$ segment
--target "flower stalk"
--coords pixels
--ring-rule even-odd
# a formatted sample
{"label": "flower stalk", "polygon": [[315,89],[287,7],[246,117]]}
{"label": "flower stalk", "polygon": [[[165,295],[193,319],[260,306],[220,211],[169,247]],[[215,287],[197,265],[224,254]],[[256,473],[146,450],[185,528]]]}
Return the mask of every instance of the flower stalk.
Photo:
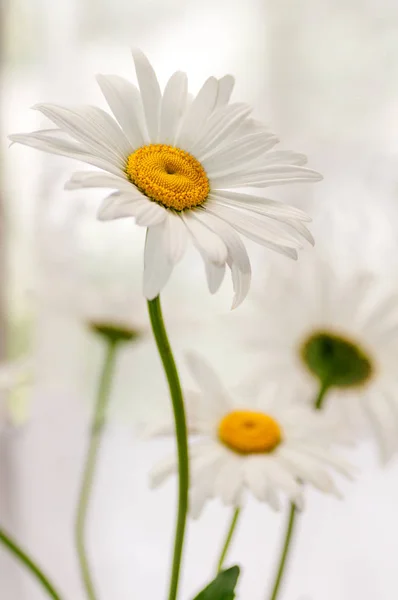
{"label": "flower stalk", "polygon": [[177,596],[186,525],[188,506],[189,472],[187,429],[184,403],[181,386],[176,366],[164,324],[159,295],[155,299],[148,301],[149,316],[158,350],[168,382],[173,409],[176,434],[178,457],[178,505],[177,518],[169,594],[168,600],[176,600]]}

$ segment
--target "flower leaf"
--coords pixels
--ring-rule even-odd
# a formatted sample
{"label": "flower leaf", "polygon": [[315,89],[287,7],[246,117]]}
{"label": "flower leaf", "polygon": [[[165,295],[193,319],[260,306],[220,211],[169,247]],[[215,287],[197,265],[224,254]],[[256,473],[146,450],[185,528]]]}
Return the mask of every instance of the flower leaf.
{"label": "flower leaf", "polygon": [[234,592],[240,572],[239,566],[234,566],[219,573],[215,579],[193,599],[196,600],[232,600],[236,597]]}

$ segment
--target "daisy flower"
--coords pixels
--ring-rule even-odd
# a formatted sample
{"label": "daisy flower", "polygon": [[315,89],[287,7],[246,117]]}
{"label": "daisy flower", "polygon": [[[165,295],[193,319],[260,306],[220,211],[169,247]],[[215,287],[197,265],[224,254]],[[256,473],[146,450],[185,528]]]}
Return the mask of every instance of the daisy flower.
{"label": "daisy flower", "polygon": [[[303,507],[303,483],[310,484],[325,493],[340,495],[329,473],[332,469],[346,476],[350,477],[350,469],[345,462],[333,455],[330,449],[334,435],[325,417],[302,406],[281,404],[277,394],[260,395],[256,400],[244,393],[228,393],[213,370],[202,358],[192,354],[188,358],[191,372],[199,387],[200,393],[187,393],[191,472],[191,515],[197,517],[208,499],[218,497],[227,505],[240,506],[243,501],[243,494],[246,489],[260,501],[266,502],[276,510],[280,508],[280,491],[299,507]],[[176,470],[176,458],[167,458],[152,471],[151,483],[155,488]],[[151,435],[174,434],[173,429],[165,422],[150,430]]]}
{"label": "daisy flower", "polygon": [[230,267],[235,292],[233,308],[245,298],[250,285],[251,267],[247,252],[239,234],[271,249],[295,258],[303,240],[313,241],[304,224],[309,218],[300,210],[266,198],[251,190],[289,183],[318,181],[322,176],[305,167],[306,157],[293,152],[272,150],[278,140],[264,125],[250,118],[250,107],[241,103],[229,103],[235,79],[229,75],[222,78],[209,77],[194,99],[187,91],[187,75],[182,72],[173,73],[162,93],[154,70],[142,52],[135,50],[133,54],[139,89],[127,80],[114,75],[98,75],[97,80],[114,117],[95,106],[67,107],[50,104],[40,104],[34,107],[55,124],[56,128],[9,136],[11,140],[42,150],[85,162],[102,170],[75,172],[65,186],[69,189],[90,188],[106,188],[114,190],[103,202],[97,215],[102,221],[134,216],[136,224],[147,228],[144,258],[144,294],[149,299],[155,298],[166,284],[175,265],[183,257],[188,239],[192,241],[204,260],[210,292],[215,293],[222,283],[226,265]]}
{"label": "daisy flower", "polygon": [[398,375],[397,368],[398,344],[398,296],[390,281],[382,280],[368,273],[358,271],[343,274],[313,256],[310,260],[301,260],[296,270],[276,268],[270,271],[272,286],[264,284],[264,293],[255,294],[256,313],[251,313],[251,323],[256,323],[248,334],[250,323],[245,325],[245,333],[258,353],[259,380],[271,380],[296,391],[298,398],[309,398],[314,401],[322,385],[328,389],[322,406],[356,435],[367,429],[373,432],[379,447],[382,460],[387,460],[398,448]]}

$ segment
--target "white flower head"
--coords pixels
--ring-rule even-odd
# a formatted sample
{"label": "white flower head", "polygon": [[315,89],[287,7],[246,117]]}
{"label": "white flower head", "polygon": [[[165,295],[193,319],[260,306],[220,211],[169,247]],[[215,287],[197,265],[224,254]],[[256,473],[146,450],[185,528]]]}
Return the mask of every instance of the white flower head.
{"label": "white flower head", "polygon": [[278,278],[271,268],[272,287],[265,282],[264,289],[255,299],[256,308],[250,318],[255,328],[246,323],[245,335],[257,352],[259,379],[277,382],[285,389],[290,388],[296,391],[298,398],[305,398],[314,403],[322,383],[330,386],[321,406],[357,437],[370,429],[375,436],[383,462],[398,450],[398,295],[391,281],[383,280],[371,273],[355,270],[343,273],[313,255],[301,261],[295,270],[277,267]]}
{"label": "white flower head", "polygon": [[239,234],[276,251],[295,258],[303,240],[313,241],[304,223],[310,219],[300,210],[249,192],[251,188],[261,189],[273,185],[321,180],[320,174],[305,167],[306,157],[293,152],[272,150],[278,140],[260,123],[250,118],[250,107],[241,103],[229,103],[235,79],[229,75],[222,78],[209,77],[194,99],[188,94],[186,73],[177,72],[172,75],[162,93],[154,70],[142,52],[135,50],[133,54],[139,88],[123,78],[113,75],[100,75],[96,78],[115,118],[95,106],[67,107],[42,103],[34,107],[55,124],[56,129],[9,136],[11,140],[42,150],[80,160],[100,169],[75,173],[66,185],[68,189],[91,188],[108,188],[114,191],[102,203],[98,215],[102,221],[134,216],[136,224],[147,228],[144,258],[144,294],[149,299],[156,297],[167,282],[175,264],[183,257],[189,238],[203,257],[210,292],[215,293],[221,285],[227,264],[231,270],[235,294],[233,308],[241,303],[249,290],[251,270],[248,254]]}
{"label": "white flower head", "polygon": [[[188,424],[190,433],[191,485],[191,512],[194,517],[198,516],[207,500],[217,496],[227,505],[240,506],[244,500],[244,491],[248,491],[260,501],[267,503],[276,510],[280,507],[280,491],[299,507],[303,508],[303,484],[310,484],[324,493],[340,495],[330,474],[333,470],[350,478],[352,470],[345,462],[333,454],[330,448],[334,440],[334,432],[325,418],[302,405],[281,403],[275,394],[261,394],[256,398],[227,392],[214,371],[203,359],[195,355],[189,355],[189,366],[201,392],[187,395]],[[151,475],[151,485],[157,486],[176,470],[176,458],[166,459],[154,469]],[[164,422],[150,431],[152,435],[172,434],[174,429]]]}

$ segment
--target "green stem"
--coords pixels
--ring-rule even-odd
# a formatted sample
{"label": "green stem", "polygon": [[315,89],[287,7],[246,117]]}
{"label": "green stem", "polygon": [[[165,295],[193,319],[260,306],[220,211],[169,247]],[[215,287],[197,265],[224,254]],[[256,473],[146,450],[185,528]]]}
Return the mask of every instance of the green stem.
{"label": "green stem", "polygon": [[[272,593],[270,600],[276,600],[279,592],[285,569],[295,523],[296,511],[295,505],[291,502],[288,521],[285,536],[285,540],[280,559],[277,573]],[[323,404],[326,394],[330,387],[327,381],[322,382],[317,396],[314,402],[314,408],[319,411],[323,406]]]}
{"label": "green stem", "polygon": [[325,381],[321,383],[320,389],[317,397],[314,403],[314,407],[316,410],[320,410],[323,406],[323,402],[326,394],[329,389],[329,384]]}
{"label": "green stem", "polygon": [[102,434],[106,420],[106,413],[108,405],[113,371],[114,367],[117,344],[116,340],[109,338],[107,341],[107,350],[99,385],[97,400],[94,412],[92,423],[89,446],[86,458],[77,510],[75,529],[75,539],[81,574],[87,597],[90,600],[96,600],[96,594],[90,570],[85,543],[85,532],[88,512]]}
{"label": "green stem", "polygon": [[234,512],[230,526],[228,530],[225,542],[219,560],[217,569],[218,573],[222,570],[223,564],[232,541],[237,523],[240,513],[240,507],[237,507]]}
{"label": "green stem", "polygon": [[23,550],[20,547],[4,530],[0,529],[0,541],[23,565],[27,569],[31,572],[47,593],[49,597],[55,600],[61,600],[61,597],[53,585],[48,578],[28,554]]}
{"label": "green stem", "polygon": [[279,566],[276,577],[272,593],[269,600],[275,600],[277,599],[281,584],[284,573],[286,562],[289,550],[295,522],[296,510],[295,504],[291,503],[290,508],[289,516],[285,536],[285,540],[280,558]]}
{"label": "green stem", "polygon": [[178,455],[178,467],[179,481],[178,504],[177,521],[175,535],[174,551],[168,600],[176,600],[177,596],[182,555],[188,507],[189,471],[187,429],[183,397],[178,374],[165,327],[162,314],[159,295],[154,300],[148,301],[148,309],[152,327],[157,346],[168,382],[174,415]]}

